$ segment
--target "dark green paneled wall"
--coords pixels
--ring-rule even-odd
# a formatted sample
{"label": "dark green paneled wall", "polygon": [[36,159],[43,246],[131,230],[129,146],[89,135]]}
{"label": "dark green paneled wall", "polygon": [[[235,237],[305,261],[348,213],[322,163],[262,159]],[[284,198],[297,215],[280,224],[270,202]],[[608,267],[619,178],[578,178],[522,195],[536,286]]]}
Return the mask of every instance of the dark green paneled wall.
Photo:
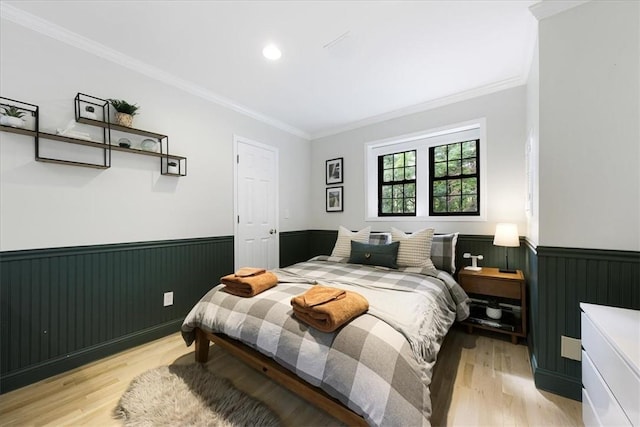
{"label": "dark green paneled wall", "polygon": [[636,252],[605,250],[536,247],[537,256],[531,247],[529,257],[537,263],[537,280],[533,283],[529,282],[530,299],[533,316],[532,359],[535,380],[538,387],[580,400],[581,396],[581,367],[580,362],[560,357],[560,341],[562,335],[577,338],[581,338],[579,302],[585,302],[640,310],[640,253]]}
{"label": "dark green paneled wall", "polygon": [[[0,253],[0,385],[2,393],[138,344],[178,331],[182,320],[197,300],[218,282],[218,278],[233,270],[233,237],[210,238],[5,252]],[[163,292],[174,291],[174,306],[163,307]]]}

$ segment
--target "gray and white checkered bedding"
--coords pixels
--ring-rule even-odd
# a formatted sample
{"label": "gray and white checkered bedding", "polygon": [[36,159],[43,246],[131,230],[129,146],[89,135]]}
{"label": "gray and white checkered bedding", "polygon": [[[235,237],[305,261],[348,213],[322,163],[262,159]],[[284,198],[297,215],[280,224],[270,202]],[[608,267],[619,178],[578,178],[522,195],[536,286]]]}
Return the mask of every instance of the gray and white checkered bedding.
{"label": "gray and white checkered bedding", "polygon": [[[183,337],[188,346],[195,340],[194,327],[208,332],[223,333],[260,351],[314,386],[318,386],[360,415],[371,425],[417,426],[430,424],[431,404],[429,386],[437,352],[446,333],[456,318],[463,319],[468,315],[468,296],[448,273],[438,272],[439,278],[369,266],[336,262],[325,256],[274,271],[280,280],[277,286],[251,298],[242,298],[221,291],[223,285],[215,286],[194,306],[182,325]],[[369,312],[358,317],[333,333],[321,332],[300,322],[292,314],[291,297],[306,292],[315,282],[357,291],[371,298]],[[397,306],[399,302],[407,301],[407,297],[421,301],[416,307],[424,311],[415,320],[415,325],[424,324],[422,317],[431,319],[427,328],[417,328],[407,323],[407,307]],[[407,338],[417,335],[429,351],[418,351]],[[387,293],[389,298],[381,298],[379,293]]]}

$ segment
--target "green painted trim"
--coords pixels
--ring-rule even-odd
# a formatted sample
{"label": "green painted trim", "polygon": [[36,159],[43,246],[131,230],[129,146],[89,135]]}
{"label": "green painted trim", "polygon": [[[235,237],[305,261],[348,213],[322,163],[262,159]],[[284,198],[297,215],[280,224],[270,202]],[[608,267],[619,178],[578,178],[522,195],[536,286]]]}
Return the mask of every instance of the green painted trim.
{"label": "green painted trim", "polygon": [[538,257],[577,258],[587,258],[597,260],[632,262],[640,263],[640,252],[636,251],[609,250],[597,249],[585,249],[575,248],[557,247],[537,246]]}
{"label": "green painted trim", "polygon": [[582,384],[580,379],[575,378],[561,374],[556,372],[543,369],[537,366],[535,355],[531,354],[530,359],[534,381],[536,388],[554,393],[577,401],[582,401]]}
{"label": "green painted trim", "polygon": [[122,351],[166,336],[179,331],[184,319],[180,318],[117,338],[113,340],[87,348],[66,356],[50,360],[4,375],[0,377],[0,393],[4,393],[33,383],[117,353]]}
{"label": "green painted trim", "polygon": [[10,261],[26,259],[32,259],[45,257],[60,256],[78,255],[129,250],[149,249],[204,244],[216,242],[233,242],[235,236],[219,236],[215,237],[211,237],[171,240],[136,242],[92,245],[72,247],[65,247],[4,251],[0,252],[0,261]]}

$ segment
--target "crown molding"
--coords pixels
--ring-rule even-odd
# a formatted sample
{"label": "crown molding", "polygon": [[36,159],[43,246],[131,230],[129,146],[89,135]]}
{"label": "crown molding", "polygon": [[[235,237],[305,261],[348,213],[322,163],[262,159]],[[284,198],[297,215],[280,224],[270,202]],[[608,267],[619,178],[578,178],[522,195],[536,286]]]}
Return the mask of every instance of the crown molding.
{"label": "crown molding", "polygon": [[526,76],[522,75],[503,80],[498,82],[465,91],[444,97],[411,106],[378,115],[373,116],[341,126],[316,133],[311,134],[311,139],[314,140],[338,134],[381,122],[437,108],[489,94],[508,89],[526,84]]}
{"label": "crown molding", "polygon": [[311,136],[306,132],[273,118],[264,115],[184,79],[178,77],[146,63],[131,57],[97,42],[8,4],[0,1],[0,17],[7,20],[102,58],[161,82],[175,87],[223,107],[234,111],[299,137],[309,140]]}
{"label": "crown molding", "polygon": [[538,21],[544,19],[588,2],[589,0],[544,0],[529,6],[530,11]]}

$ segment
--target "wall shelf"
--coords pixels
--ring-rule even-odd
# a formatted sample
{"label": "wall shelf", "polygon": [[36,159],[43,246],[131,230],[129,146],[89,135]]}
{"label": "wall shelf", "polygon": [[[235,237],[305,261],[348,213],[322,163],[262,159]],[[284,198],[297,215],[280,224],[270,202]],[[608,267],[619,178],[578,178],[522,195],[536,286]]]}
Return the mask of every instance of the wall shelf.
{"label": "wall shelf", "polygon": [[[102,169],[108,169],[111,165],[111,152],[115,151],[160,158],[160,170],[162,175],[179,177],[186,176],[187,162],[186,157],[169,153],[169,136],[155,132],[122,126],[110,122],[110,104],[105,100],[84,94],[78,93],[74,100],[76,122],[96,127],[103,128],[103,141],[95,141],[39,131],[39,106],[5,98],[0,96],[0,106],[7,107],[14,106],[34,117],[34,129],[17,128],[4,125],[0,125],[0,131],[34,137],[36,152],[35,159],[42,162]],[[50,140],[74,144],[103,150],[103,163],[88,163],[63,159],[48,158],[40,155],[40,139]],[[112,144],[112,131],[145,136],[157,140],[160,150],[159,152],[116,145]],[[82,107],[90,106],[100,109],[103,120],[82,117]]]}

